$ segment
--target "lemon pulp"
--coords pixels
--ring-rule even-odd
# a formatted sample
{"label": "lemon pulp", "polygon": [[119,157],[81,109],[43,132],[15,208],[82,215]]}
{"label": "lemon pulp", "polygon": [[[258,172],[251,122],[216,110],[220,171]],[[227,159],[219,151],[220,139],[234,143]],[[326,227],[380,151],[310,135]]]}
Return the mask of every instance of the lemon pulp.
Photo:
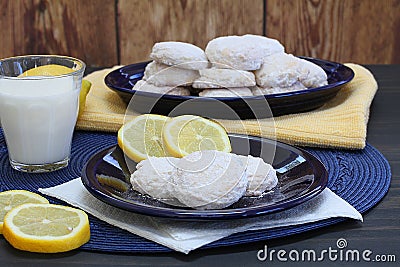
{"label": "lemon pulp", "polygon": [[160,157],[164,157],[169,155],[164,146],[162,137],[164,125],[170,118],[164,116],[152,114],[144,114],[137,117],[122,126],[118,132],[118,143],[126,155],[134,161],[139,162],[151,156]]}
{"label": "lemon pulp", "polygon": [[8,212],[4,219],[3,234],[6,240],[14,247],[18,249],[33,252],[52,253],[68,251],[79,247],[90,240],[90,230],[88,218],[85,212],[74,208],[51,204],[34,204],[30,203],[21,205]]}
{"label": "lemon pulp", "polygon": [[43,197],[38,194],[28,191],[24,190],[8,190],[10,191],[5,191],[0,193],[0,233],[2,233],[3,225],[3,221],[5,216],[9,211],[18,206],[22,204],[29,203],[49,203],[47,199]]}
{"label": "lemon pulp", "polygon": [[229,138],[224,128],[216,122],[198,116],[190,115],[183,115],[174,118],[166,123],[163,136],[166,147],[170,154],[176,157],[182,157],[196,151],[205,150],[216,150],[226,152],[231,152],[231,146]]}

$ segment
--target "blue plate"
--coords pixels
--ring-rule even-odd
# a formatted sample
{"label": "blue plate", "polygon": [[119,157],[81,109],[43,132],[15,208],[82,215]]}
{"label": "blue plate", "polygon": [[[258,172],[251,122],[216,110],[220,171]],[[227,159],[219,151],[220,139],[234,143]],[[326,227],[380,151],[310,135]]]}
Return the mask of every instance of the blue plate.
{"label": "blue plate", "polygon": [[[305,90],[260,96],[236,97],[209,97],[164,95],[146,92],[137,92],[132,89],[135,83],[143,77],[143,73],[146,66],[149,62],[143,62],[125,66],[110,72],[105,78],[105,84],[112,90],[118,93],[121,98],[127,103],[131,102],[131,97],[135,95],[135,103],[131,105],[134,110],[143,113],[153,113],[163,115],[168,115],[176,109],[176,107],[189,100],[191,101],[190,105],[186,108],[181,109],[176,115],[185,114],[192,114],[215,118],[237,119],[237,116],[242,119],[247,119],[262,118],[309,111],[318,108],[335,96],[342,86],[352,80],[354,76],[354,72],[349,68],[339,63],[319,59],[304,57],[300,57],[318,65],[327,73],[328,79],[328,85],[320,87]],[[235,115],[225,112],[227,108],[221,108],[221,102],[225,106],[234,111]]]}
{"label": "blue plate", "polygon": [[279,183],[272,191],[257,197],[243,197],[237,202],[228,208],[217,210],[197,210],[169,205],[145,195],[140,194],[133,190],[129,182],[130,174],[128,170],[123,152],[118,146],[113,146],[93,155],[82,170],[82,182],[89,192],[97,198],[104,202],[119,208],[133,212],[153,216],[185,220],[219,220],[252,217],[280,211],[290,208],[306,201],[318,195],[326,187],[328,180],[328,174],[322,163],[306,151],[286,144],[267,139],[244,135],[230,134],[233,154],[250,155],[262,157],[265,161],[271,163],[277,171]]}

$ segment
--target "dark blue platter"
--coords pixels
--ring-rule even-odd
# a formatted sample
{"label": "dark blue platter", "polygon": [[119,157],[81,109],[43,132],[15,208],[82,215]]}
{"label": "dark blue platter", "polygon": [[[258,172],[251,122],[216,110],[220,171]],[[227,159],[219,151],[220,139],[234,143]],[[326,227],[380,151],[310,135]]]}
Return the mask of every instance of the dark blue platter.
{"label": "dark blue platter", "polygon": [[[282,143],[262,138],[250,136],[231,134],[230,138],[232,146],[232,153],[257,156],[272,164],[277,171],[279,181],[277,186],[270,192],[259,197],[243,197],[237,202],[228,208],[217,210],[197,210],[173,206],[164,203],[148,196],[141,195],[132,189],[129,180],[131,164],[135,164],[124,157],[123,152],[116,145],[103,150],[91,157],[83,169],[82,176],[82,182],[90,193],[102,201],[122,209],[137,213],[153,216],[187,220],[215,220],[236,219],[263,215],[287,209],[304,202],[318,195],[326,187],[328,180],[328,174],[323,164],[313,156],[304,150]],[[112,177],[113,181],[100,179],[98,177]]]}
{"label": "dark blue platter", "polygon": [[[146,66],[149,62],[144,62],[128,65],[115,70],[109,73],[105,78],[105,84],[112,90],[116,92],[128,104],[135,95],[134,102],[130,107],[136,111],[142,113],[153,113],[163,115],[169,115],[176,110],[176,108],[189,100],[191,104],[183,107],[174,115],[187,114],[192,114],[216,118],[236,119],[238,117],[242,119],[247,119],[262,118],[309,111],[320,107],[335,96],[342,87],[353,79],[354,73],[350,68],[339,63],[314,58],[304,57],[299,57],[314,63],[319,66],[327,73],[328,79],[328,85],[320,87],[298,91],[260,96],[232,97],[200,97],[193,95],[189,96],[163,95],[155,93],[143,92],[138,92],[132,89],[135,83],[143,77],[143,73]],[[234,115],[226,111],[227,108],[233,111]]]}

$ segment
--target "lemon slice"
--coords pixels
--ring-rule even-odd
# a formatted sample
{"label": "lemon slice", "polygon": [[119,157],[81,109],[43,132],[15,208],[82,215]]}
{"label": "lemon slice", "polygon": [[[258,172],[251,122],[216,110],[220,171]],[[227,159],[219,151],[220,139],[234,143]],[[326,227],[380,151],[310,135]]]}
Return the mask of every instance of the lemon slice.
{"label": "lemon slice", "polygon": [[121,192],[127,192],[129,189],[129,185],[125,182],[117,178],[105,175],[96,175],[96,177],[100,184],[111,187],[112,188],[120,191]]}
{"label": "lemon slice", "polygon": [[215,122],[198,116],[190,115],[182,115],[184,116],[179,116],[172,119],[166,123],[163,136],[165,145],[170,154],[176,157],[182,157],[196,151],[205,150],[216,150],[226,152],[231,152],[231,146],[229,138],[224,128],[219,124]]}
{"label": "lemon slice", "polygon": [[136,162],[139,162],[151,156],[158,157],[164,157],[169,155],[164,148],[162,134],[165,123],[171,119],[167,117],[159,115],[149,114],[145,114],[139,116],[125,124],[118,130],[118,143],[124,152],[128,157]]}
{"label": "lemon slice", "polygon": [[5,216],[11,209],[25,203],[49,203],[47,199],[35,193],[29,191],[23,190],[8,190],[10,191],[5,191],[0,193],[0,233],[2,233],[3,225],[3,221]]}
{"label": "lemon slice", "polygon": [[73,69],[67,67],[62,65],[52,64],[48,64],[50,65],[45,65],[36,67],[28,70],[21,74],[19,77],[34,76],[53,76],[67,74],[73,72]]}
{"label": "lemon slice", "polygon": [[52,253],[68,251],[79,247],[90,240],[90,230],[88,218],[85,212],[74,208],[64,206],[49,204],[30,204],[23,204],[15,208],[8,212],[4,219],[3,234],[6,240],[14,247],[18,249],[33,252]]}

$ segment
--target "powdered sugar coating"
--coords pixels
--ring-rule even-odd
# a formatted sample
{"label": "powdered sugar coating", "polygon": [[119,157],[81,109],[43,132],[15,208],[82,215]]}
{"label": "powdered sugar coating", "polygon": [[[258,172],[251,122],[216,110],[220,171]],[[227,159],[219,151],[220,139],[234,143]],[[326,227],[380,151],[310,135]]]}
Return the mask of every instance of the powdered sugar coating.
{"label": "powdered sugar coating", "polygon": [[187,206],[197,209],[221,209],[230,206],[241,198],[246,190],[247,184],[247,178],[244,165],[234,154],[221,152],[213,150],[201,151],[195,152],[183,158],[177,162],[177,167],[176,172],[172,177],[174,185],[174,195],[179,201]]}
{"label": "powdered sugar coating", "polygon": [[225,88],[219,89],[205,89],[199,93],[199,96],[208,97],[234,97],[249,96],[253,96],[252,92],[249,88],[245,87],[234,87],[236,88],[223,89]]}
{"label": "powdered sugar coating", "polygon": [[150,157],[147,159],[143,160],[137,164],[136,169],[137,169],[131,176],[130,181],[132,185],[133,189],[143,194],[148,194],[154,198],[163,199],[173,199],[172,190],[171,175],[174,171],[176,162],[179,159],[171,157]]}
{"label": "powdered sugar coating", "polygon": [[276,53],[284,53],[284,47],[277,40],[269,38],[263,36],[247,34],[242,36],[226,36],[215,38],[209,42],[205,50],[208,59],[215,66],[219,68],[232,68],[242,70],[256,70],[260,68],[263,62],[266,57]]}
{"label": "powdered sugar coating", "polygon": [[277,185],[278,181],[275,169],[269,164],[265,162],[262,158],[256,157],[250,155],[246,157],[241,155],[242,160],[246,161],[246,172],[248,180],[248,184],[246,189],[245,196],[259,196],[263,193],[272,189]]}
{"label": "powdered sugar coating", "polygon": [[257,85],[263,88],[291,88],[296,89],[300,87],[299,83],[306,88],[312,88],[321,86],[327,84],[327,76],[325,72],[321,67],[306,60],[298,58],[290,54],[278,53],[265,58],[262,67],[254,72],[255,74]]}
{"label": "powdered sugar coating", "polygon": [[148,92],[156,93],[161,94],[177,95],[186,96],[190,95],[190,91],[186,88],[182,87],[168,86],[156,86],[144,80],[138,80],[132,89],[137,91]]}
{"label": "powdered sugar coating", "polygon": [[255,86],[250,88],[254,96],[263,95],[276,94],[290,92],[298,91],[308,89],[302,83],[298,82],[296,82],[296,83],[288,87],[261,87]]}
{"label": "powdered sugar coating", "polygon": [[153,45],[152,51],[150,55],[150,58],[160,63],[185,69],[196,70],[204,69],[208,67],[209,63],[206,56],[204,51],[200,48],[192,44],[181,42],[175,42],[172,41],[168,42],[160,42]]}
{"label": "powdered sugar coating", "polygon": [[256,85],[255,76],[252,72],[230,69],[221,69],[212,68],[199,71],[201,77],[193,81],[193,88],[222,88],[241,87],[245,87],[252,86]]}
{"label": "powdered sugar coating", "polygon": [[144,73],[143,79],[152,84],[158,86],[174,86],[187,85],[191,85],[193,81],[200,77],[198,70],[192,70],[179,68],[172,66],[167,65],[153,61],[146,66]]}

